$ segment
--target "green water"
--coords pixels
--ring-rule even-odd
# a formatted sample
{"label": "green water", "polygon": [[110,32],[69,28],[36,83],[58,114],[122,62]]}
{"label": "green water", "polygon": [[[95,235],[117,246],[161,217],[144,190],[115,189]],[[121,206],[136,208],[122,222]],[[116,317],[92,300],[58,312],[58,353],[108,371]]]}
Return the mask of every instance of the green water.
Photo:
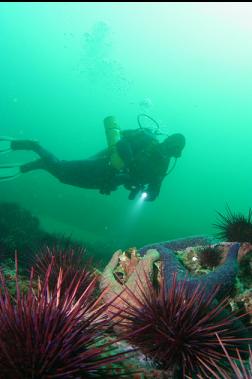
{"label": "green water", "polygon": [[[0,183],[0,200],[16,202],[38,216],[44,228],[52,232],[59,231],[85,241],[110,245],[111,249],[135,245],[139,247],[152,242],[198,234],[210,234],[215,231],[212,225],[216,220],[216,210],[223,211],[227,202],[232,210],[246,213],[251,204],[252,183],[251,178],[252,157],[250,153],[252,137],[252,48],[251,3],[87,3],[0,3],[0,94],[1,134],[18,138],[34,138],[60,158],[66,160],[87,158],[106,146],[103,119],[109,115],[114,115],[123,130],[137,128],[137,115],[144,111],[168,129],[168,133],[183,133],[186,137],[186,147],[173,172],[165,178],[160,194],[156,201],[144,204],[137,208],[136,203],[128,200],[128,192],[122,188],[108,196],[93,191],[65,185],[46,172],[38,171],[21,176],[15,180]],[[24,152],[11,152],[0,157],[0,162],[25,162],[35,158],[36,154]]]}

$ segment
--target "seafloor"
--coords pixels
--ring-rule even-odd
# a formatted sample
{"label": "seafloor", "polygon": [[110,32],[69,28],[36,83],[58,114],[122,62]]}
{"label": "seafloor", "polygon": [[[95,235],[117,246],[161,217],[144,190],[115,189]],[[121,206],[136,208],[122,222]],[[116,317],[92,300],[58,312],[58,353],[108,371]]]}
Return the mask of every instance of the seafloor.
{"label": "seafloor", "polygon": [[[39,220],[26,210],[13,203],[0,203],[0,264],[2,276],[1,283],[2,291],[0,295],[0,303],[5,302],[7,291],[10,296],[10,303],[14,310],[18,303],[19,292],[26,294],[31,290],[30,278],[31,268],[37,265],[37,256],[42,257],[50,251],[52,256],[57,256],[58,252],[67,254],[74,251],[83,254],[85,260],[100,280],[115,251],[105,250],[99,243],[91,245],[72,240],[69,236],[50,234],[41,228]],[[104,357],[113,356],[122,352],[124,357],[113,361],[104,361],[104,365],[99,366],[96,373],[95,369],[85,374],[69,374],[62,372],[56,377],[63,378],[84,378],[100,377],[98,372],[101,368],[105,371],[100,375],[104,378],[117,377],[140,378],[173,378],[177,377],[172,368],[164,368],[157,357],[148,356],[139,347],[129,342],[135,339],[120,337],[120,324],[111,324],[110,328],[105,328],[99,336],[98,346],[107,345],[105,349],[100,351],[100,355]],[[230,245],[219,240],[212,236],[189,236],[189,237],[168,241],[164,243],[175,252],[176,258],[185,268],[190,276],[197,277],[207,275],[222,265],[225,260],[225,255]],[[249,252],[240,257],[234,287],[228,297],[228,306],[231,312],[236,312],[240,315],[245,314],[244,319],[247,327],[250,331],[252,311],[252,256]],[[143,250],[130,247],[127,251],[119,253],[120,257],[112,272],[113,278],[109,278],[107,284],[112,288],[114,282],[123,287],[135,272],[138,263],[144,260]],[[11,356],[9,367],[6,363],[6,345],[15,343],[15,337],[8,342],[4,341],[3,328],[0,327],[0,370],[6,374],[0,374],[0,378],[53,378],[52,372],[35,376],[23,367],[19,374],[14,374],[15,359]],[[156,260],[152,272],[152,283],[159,284],[163,274],[161,260]],[[220,374],[201,376],[192,376],[189,370],[185,377],[205,378],[212,377],[218,378],[239,377],[233,376],[231,367],[226,367],[227,374]],[[99,299],[106,304],[113,298],[108,296],[101,297],[101,289],[96,288],[92,296]],[[3,310],[5,309],[3,304],[0,308],[0,320],[4,319]],[[252,378],[252,373],[247,369],[245,378]],[[150,245],[145,248],[145,252],[156,248]],[[108,311],[104,307],[103,312],[106,316]],[[37,290],[37,286],[33,286],[33,292]],[[28,354],[32,355],[31,346]],[[12,347],[11,354],[16,354]],[[48,259],[45,264],[50,265]],[[71,266],[71,259],[67,264]],[[17,346],[17,350],[21,348]]]}

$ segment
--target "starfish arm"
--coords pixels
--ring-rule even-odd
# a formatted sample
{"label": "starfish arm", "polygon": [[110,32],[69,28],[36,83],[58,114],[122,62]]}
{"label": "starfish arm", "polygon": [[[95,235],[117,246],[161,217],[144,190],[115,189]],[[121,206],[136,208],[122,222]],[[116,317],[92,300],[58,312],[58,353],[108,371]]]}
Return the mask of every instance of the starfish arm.
{"label": "starfish arm", "polygon": [[168,290],[172,284],[173,278],[173,276],[176,272],[178,279],[184,279],[187,275],[187,271],[177,257],[174,251],[169,248],[168,248],[161,243],[162,244],[155,244],[155,249],[159,252],[161,260],[163,264],[163,273],[165,285],[166,289]]}
{"label": "starfish arm", "polygon": [[162,262],[163,262],[164,276],[167,279],[171,278],[173,273],[177,273],[179,277],[183,277],[186,275],[187,271],[183,265],[179,260],[174,251],[173,250],[162,245],[159,245],[157,248],[160,254]]}
{"label": "starfish arm", "polygon": [[153,267],[154,262],[160,260],[160,256],[159,252],[155,249],[149,249],[146,254],[139,262],[136,267],[135,271],[132,273],[127,282],[127,286],[130,290],[139,292],[140,287],[142,289],[140,292],[146,288],[148,279],[152,281]]}
{"label": "starfish arm", "polygon": [[[155,250],[150,250],[146,256],[139,261],[134,272],[130,276],[125,285],[122,285],[117,282],[114,277],[113,272],[117,265],[121,251],[116,252],[109,263],[106,267],[103,273],[102,280],[100,285],[101,289],[107,289],[103,296],[104,301],[110,304],[106,312],[114,317],[114,320],[120,321],[121,319],[120,313],[123,309],[128,307],[128,302],[135,302],[138,306],[140,297],[141,299],[141,294],[143,294],[143,289],[148,285],[147,276],[151,276],[153,269],[153,264],[155,261],[160,259],[159,253]],[[132,293],[136,296],[132,300]]]}
{"label": "starfish arm", "polygon": [[147,250],[152,249],[157,249],[160,247],[162,247],[174,250],[183,250],[188,247],[199,246],[199,245],[204,246],[206,246],[213,243],[213,239],[211,237],[207,236],[194,236],[187,238],[183,238],[172,240],[163,241],[158,243],[150,244],[146,245],[143,247],[139,249],[140,254],[143,255],[145,254]]}
{"label": "starfish arm", "polygon": [[188,287],[192,290],[199,285],[206,288],[206,290],[208,293],[213,291],[218,285],[220,287],[217,294],[217,298],[221,299],[229,295],[234,287],[235,280],[238,270],[238,266],[237,257],[240,246],[240,243],[234,243],[229,249],[225,262],[214,271],[198,278],[190,278],[188,281]]}
{"label": "starfish arm", "polygon": [[119,293],[122,291],[122,287],[117,281],[114,276],[113,271],[116,267],[118,263],[120,254],[122,253],[120,249],[113,254],[112,258],[104,270],[101,278],[100,285],[101,290],[105,290],[103,289],[108,288],[113,292],[114,295]]}

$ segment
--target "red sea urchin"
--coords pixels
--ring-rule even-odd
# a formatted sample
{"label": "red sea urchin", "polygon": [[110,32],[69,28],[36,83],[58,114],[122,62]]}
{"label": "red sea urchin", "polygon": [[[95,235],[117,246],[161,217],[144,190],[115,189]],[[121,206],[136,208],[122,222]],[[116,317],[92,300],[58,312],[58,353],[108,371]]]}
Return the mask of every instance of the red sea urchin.
{"label": "red sea urchin", "polygon": [[218,223],[212,225],[219,229],[217,236],[221,239],[225,241],[234,242],[234,241],[241,242],[248,242],[252,243],[252,211],[250,207],[247,218],[243,214],[239,213],[236,214],[231,211],[228,205],[226,207],[226,214],[218,212],[217,213],[220,219]]}
{"label": "red sea urchin", "polygon": [[64,280],[62,284],[61,292],[64,292],[64,289],[67,289],[72,282],[74,277],[78,280],[78,276],[82,277],[81,278],[81,284],[78,289],[78,293],[82,293],[89,283],[90,283],[94,276],[94,269],[92,268],[91,261],[86,259],[85,254],[85,250],[82,248],[74,248],[76,249],[69,248],[63,249],[59,247],[50,248],[46,247],[39,252],[36,256],[34,264],[34,268],[35,274],[39,276],[43,281],[45,277],[49,266],[52,262],[51,271],[49,279],[49,286],[54,287],[57,282],[60,269],[63,269],[64,273]]}
{"label": "red sea urchin", "polygon": [[[218,340],[225,354],[229,364],[228,369],[228,371],[224,371],[217,365],[215,366],[216,370],[214,374],[214,378],[217,379],[252,379],[252,353],[250,347],[249,350],[249,359],[247,363],[248,364],[245,364],[241,357],[238,348],[236,351],[235,356],[230,356],[223,343],[219,337],[217,333],[216,335]],[[196,377],[199,379],[205,379],[203,376],[199,375]]]}
{"label": "red sea urchin", "polygon": [[200,375],[204,378],[210,378],[218,365],[221,369],[228,359],[220,346],[216,333],[220,336],[226,349],[229,353],[238,348],[240,352],[246,353],[249,339],[241,320],[227,310],[228,300],[223,300],[219,305],[215,300],[215,292],[210,294],[198,286],[189,297],[185,281],[178,281],[175,274],[171,286],[166,294],[163,278],[161,281],[160,290],[156,293],[149,280],[148,291],[140,287],[141,296],[137,299],[135,294],[129,290],[131,298],[128,297],[127,308],[123,314],[124,320],[121,325],[121,334],[130,344],[138,348],[162,370],[172,369],[174,373],[174,378],[185,378],[191,375]]}
{"label": "red sea urchin", "polygon": [[106,329],[110,320],[106,320],[103,316],[107,306],[100,304],[99,300],[93,300],[92,294],[95,288],[97,278],[94,277],[81,295],[77,296],[78,290],[86,279],[85,274],[78,276],[78,281],[74,280],[61,295],[61,288],[64,276],[64,271],[60,270],[56,286],[50,290],[49,283],[52,268],[50,264],[43,285],[39,281],[34,290],[33,274],[31,274],[30,286],[27,294],[21,293],[17,279],[17,295],[13,302],[5,283],[4,276],[0,274],[1,279],[0,284],[1,288],[0,295],[0,379],[51,379],[56,378],[60,379],[101,378],[109,378],[114,377],[105,365],[121,360],[121,356],[113,353],[114,349],[111,344],[103,343],[103,333]]}

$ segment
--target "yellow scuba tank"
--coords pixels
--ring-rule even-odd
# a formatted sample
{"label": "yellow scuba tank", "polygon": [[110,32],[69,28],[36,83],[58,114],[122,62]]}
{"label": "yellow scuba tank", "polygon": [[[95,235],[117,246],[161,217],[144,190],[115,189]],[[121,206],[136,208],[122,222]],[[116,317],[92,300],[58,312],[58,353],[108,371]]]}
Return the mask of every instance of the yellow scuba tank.
{"label": "yellow scuba tank", "polygon": [[117,151],[116,144],[120,139],[121,137],[121,131],[119,126],[116,122],[114,117],[113,116],[109,116],[104,119],[104,124],[108,148],[110,152],[110,159],[112,166],[119,170],[123,168],[124,167],[124,163]]}

